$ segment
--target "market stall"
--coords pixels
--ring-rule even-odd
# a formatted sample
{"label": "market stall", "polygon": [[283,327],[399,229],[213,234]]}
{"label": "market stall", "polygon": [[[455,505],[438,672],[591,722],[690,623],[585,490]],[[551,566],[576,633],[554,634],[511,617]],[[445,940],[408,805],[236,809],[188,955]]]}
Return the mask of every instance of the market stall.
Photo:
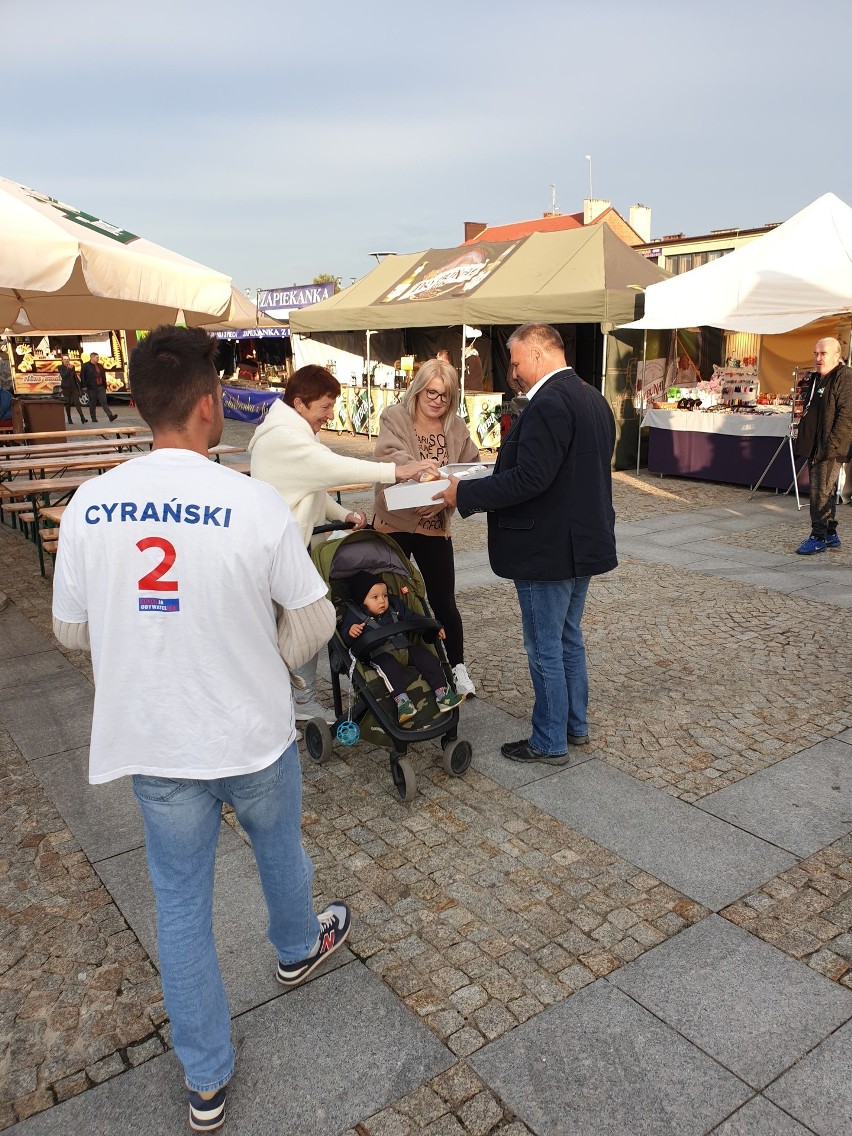
{"label": "market stall", "polygon": [[[645,330],[711,326],[727,330],[726,365],[717,368],[711,382],[698,387],[712,387],[724,410],[702,404],[702,410],[677,409],[678,396],[688,391],[653,391],[654,395],[673,398],[674,406],[650,400],[642,425],[649,427],[649,471],[754,485],[779,444],[795,425],[796,377],[809,368],[814,342],[825,337],[837,338],[848,358],[852,317],[852,209],[830,192],[767,234],[721,259],[646,289],[645,316],[626,327]],[[776,488],[789,489],[793,480],[789,447],[783,447],[762,484]],[[808,476],[805,469],[799,479],[800,488]]]}
{"label": "market stall", "polygon": [[[642,426],[649,428],[648,467],[649,472],[752,486],[756,484],[790,430],[790,410],[757,414],[649,409],[642,420]],[[789,449],[783,447],[772,462],[763,481],[766,487],[787,491],[794,481]],[[799,476],[800,489],[807,489],[807,470]]]}

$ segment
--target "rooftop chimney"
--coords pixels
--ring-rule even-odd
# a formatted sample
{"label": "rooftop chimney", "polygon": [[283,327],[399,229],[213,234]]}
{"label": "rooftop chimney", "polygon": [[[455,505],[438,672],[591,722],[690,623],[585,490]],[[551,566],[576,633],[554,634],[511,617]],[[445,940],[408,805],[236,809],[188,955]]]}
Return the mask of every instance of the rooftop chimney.
{"label": "rooftop chimney", "polygon": [[465,243],[474,239],[487,228],[487,223],[477,222],[464,222],[464,239]]}
{"label": "rooftop chimney", "polygon": [[630,205],[629,216],[629,224],[640,237],[645,244],[651,242],[651,208],[640,204]]}
{"label": "rooftop chimney", "polygon": [[590,225],[598,216],[611,207],[611,201],[603,199],[589,198],[584,200],[584,225]]}

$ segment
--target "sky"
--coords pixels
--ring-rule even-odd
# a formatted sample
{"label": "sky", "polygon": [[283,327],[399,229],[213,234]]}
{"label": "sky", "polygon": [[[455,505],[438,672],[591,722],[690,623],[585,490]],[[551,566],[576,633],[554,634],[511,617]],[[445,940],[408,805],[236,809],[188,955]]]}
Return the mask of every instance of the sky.
{"label": "sky", "polygon": [[712,4],[670,0],[525,0],[432,0],[427,4],[373,0],[264,0],[0,0],[5,102],[0,173],[228,274],[244,289],[283,287],[331,272],[347,284],[374,268],[373,251],[407,252],[462,243],[465,220],[499,224],[538,216],[551,207],[552,182],[560,212],[579,212],[590,189],[627,217],[631,203],[650,205],[652,236],[761,225],[786,219],[828,190],[852,204],[852,159],[848,131],[849,51],[852,11],[850,0],[717,0]]}

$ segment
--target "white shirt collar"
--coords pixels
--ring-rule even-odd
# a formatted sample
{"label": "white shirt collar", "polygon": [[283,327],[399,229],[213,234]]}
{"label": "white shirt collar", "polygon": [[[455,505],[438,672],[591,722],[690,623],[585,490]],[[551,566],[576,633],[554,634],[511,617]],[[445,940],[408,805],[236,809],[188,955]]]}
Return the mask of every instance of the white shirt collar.
{"label": "white shirt collar", "polygon": [[551,371],[540,379],[527,391],[526,396],[527,400],[531,400],[541,387],[554,375],[560,371],[566,369],[566,367],[560,367]]}

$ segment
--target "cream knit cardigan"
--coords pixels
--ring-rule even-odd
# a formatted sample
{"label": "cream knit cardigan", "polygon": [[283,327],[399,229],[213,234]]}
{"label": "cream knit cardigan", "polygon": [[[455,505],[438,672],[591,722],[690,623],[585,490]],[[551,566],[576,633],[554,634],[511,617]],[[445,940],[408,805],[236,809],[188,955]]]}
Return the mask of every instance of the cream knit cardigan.
{"label": "cream knit cardigan", "polygon": [[352,483],[390,484],[396,481],[395,463],[381,463],[338,455],[328,448],[313,431],[309,423],[281,399],[274,403],[263,421],[257,428],[248,446],[251,457],[251,476],[272,485],[290,507],[300,528],[306,547],[310,544],[313,528],[328,521],[344,520],[349,511],[328,495],[327,489],[334,485]]}

